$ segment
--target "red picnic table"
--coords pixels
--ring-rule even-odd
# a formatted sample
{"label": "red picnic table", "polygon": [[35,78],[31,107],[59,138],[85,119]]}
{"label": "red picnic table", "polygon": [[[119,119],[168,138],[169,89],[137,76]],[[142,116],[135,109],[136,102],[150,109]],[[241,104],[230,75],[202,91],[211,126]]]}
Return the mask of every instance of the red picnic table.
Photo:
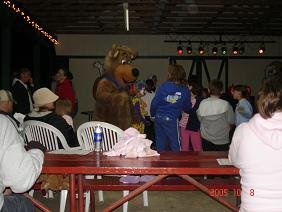
{"label": "red picnic table", "polygon": [[[210,194],[210,190],[204,185],[200,183],[190,176],[197,175],[238,175],[240,170],[231,165],[223,166],[219,165],[216,159],[221,158],[227,158],[227,152],[181,152],[177,153],[171,152],[166,152],[162,153],[158,156],[141,158],[126,158],[122,156],[118,157],[111,157],[103,156],[101,153],[92,152],[86,155],[75,155],[53,154],[46,153],[42,173],[51,174],[69,174],[70,178],[70,186],[69,190],[70,196],[70,211],[72,212],[76,211],[76,199],[75,191],[78,190],[78,207],[79,211],[83,212],[83,177],[85,174],[114,175],[157,175],[154,179],[142,185],[110,206],[104,209],[104,211],[111,211],[122,205],[125,202],[133,198],[161,180],[172,175],[176,175],[187,181],[208,195]],[[238,209],[223,198],[219,196],[211,196],[215,199],[227,207],[236,212]],[[78,182],[76,183],[76,177],[77,176]]]}

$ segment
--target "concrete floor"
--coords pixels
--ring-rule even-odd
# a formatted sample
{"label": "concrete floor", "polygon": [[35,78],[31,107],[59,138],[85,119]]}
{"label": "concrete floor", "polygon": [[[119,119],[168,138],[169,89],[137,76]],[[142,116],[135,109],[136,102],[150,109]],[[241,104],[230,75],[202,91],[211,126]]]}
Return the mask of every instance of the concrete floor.
{"label": "concrete floor", "polygon": [[[206,195],[199,191],[166,191],[168,192],[160,191],[148,191],[149,201],[149,206],[144,208],[143,204],[142,195],[140,195],[131,201],[130,200],[129,205],[128,212],[183,212],[187,211],[192,212],[224,212],[231,211],[226,208]],[[99,212],[122,196],[122,192],[118,191],[105,191],[104,194],[104,202],[96,202],[96,211]],[[40,192],[36,191],[34,197],[42,202],[51,209],[55,212],[59,211],[59,203],[60,197],[59,192],[54,193],[55,197],[54,199],[47,199],[42,197]],[[235,204],[236,199],[233,195],[233,192],[230,191],[226,197],[231,203]],[[114,211],[122,212],[122,207],[121,207]],[[69,211],[68,202],[67,200],[67,206],[65,211]],[[97,194],[96,197],[97,200]]]}

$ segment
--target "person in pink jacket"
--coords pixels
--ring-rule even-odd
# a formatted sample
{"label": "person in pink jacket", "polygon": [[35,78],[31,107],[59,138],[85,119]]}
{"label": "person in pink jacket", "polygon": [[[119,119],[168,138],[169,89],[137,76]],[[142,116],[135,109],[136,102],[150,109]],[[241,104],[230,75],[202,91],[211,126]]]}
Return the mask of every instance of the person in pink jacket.
{"label": "person in pink jacket", "polygon": [[233,137],[229,152],[229,159],[232,163],[232,164],[240,169],[242,193],[241,194],[241,201],[240,212],[271,212],[282,211],[282,73],[280,72],[265,80],[258,96],[257,107],[259,114],[256,114],[248,123],[244,123],[237,127]]}

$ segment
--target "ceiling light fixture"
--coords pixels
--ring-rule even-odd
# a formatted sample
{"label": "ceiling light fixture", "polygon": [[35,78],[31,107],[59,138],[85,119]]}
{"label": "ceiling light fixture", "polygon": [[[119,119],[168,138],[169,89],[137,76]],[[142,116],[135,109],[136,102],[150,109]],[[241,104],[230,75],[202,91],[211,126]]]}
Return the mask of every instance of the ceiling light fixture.
{"label": "ceiling light fixture", "polygon": [[224,42],[223,45],[221,49],[222,54],[225,55],[227,54],[227,50],[226,45]]}
{"label": "ceiling light fixture", "polygon": [[129,16],[128,3],[126,2],[124,3],[123,4],[124,15],[125,21],[125,25],[126,31],[129,31]]}
{"label": "ceiling light fixture", "polygon": [[190,41],[189,43],[186,50],[187,50],[187,54],[190,54],[188,55],[192,54],[192,46]]}
{"label": "ceiling light fixture", "polygon": [[262,43],[258,50],[259,55],[260,54],[264,54],[265,52],[265,47],[264,43]]}
{"label": "ceiling light fixture", "polygon": [[212,54],[215,55],[217,54],[218,50],[218,48],[217,47],[213,47],[212,50]]}
{"label": "ceiling light fixture", "polygon": [[190,54],[188,55],[192,54],[192,48],[193,47],[189,46],[187,48],[187,54]]}
{"label": "ceiling light fixture", "polygon": [[235,42],[235,43],[232,50],[233,55],[238,55],[239,53],[239,48],[237,46],[237,42]]}
{"label": "ceiling light fixture", "polygon": [[217,55],[218,52],[217,43],[216,41],[214,44],[214,47],[212,49],[212,53],[213,55]]}
{"label": "ceiling light fixture", "polygon": [[216,46],[212,48],[212,54],[215,55],[218,53],[218,48]]}
{"label": "ceiling light fixture", "polygon": [[204,54],[204,49],[202,45],[202,43],[200,43],[200,45],[198,49],[199,54],[202,55]]}
{"label": "ceiling light fixture", "polygon": [[234,55],[238,55],[239,54],[239,50],[238,47],[234,46],[232,51]]}
{"label": "ceiling light fixture", "polygon": [[204,53],[204,48],[200,46],[198,50],[200,55],[203,55]]}
{"label": "ceiling light fixture", "polygon": [[179,44],[177,48],[177,54],[179,55],[183,55],[183,48],[181,44]]}

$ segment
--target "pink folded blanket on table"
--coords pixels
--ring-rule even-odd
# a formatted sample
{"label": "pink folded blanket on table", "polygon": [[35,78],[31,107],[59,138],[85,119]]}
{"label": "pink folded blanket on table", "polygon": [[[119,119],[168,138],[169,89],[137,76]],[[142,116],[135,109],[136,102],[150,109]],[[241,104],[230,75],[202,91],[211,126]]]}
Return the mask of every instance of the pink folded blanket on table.
{"label": "pink folded blanket on table", "polygon": [[134,128],[128,128],[128,129],[124,131],[124,135],[123,136],[113,147],[110,151],[102,153],[107,156],[118,156],[122,155],[128,158],[146,157],[153,156],[159,156],[159,152],[158,154],[157,151],[151,149],[150,147],[152,143],[152,141],[148,139],[146,139],[146,135],[144,134],[140,134],[139,131]]}
{"label": "pink folded blanket on table", "polygon": [[[107,156],[118,156],[122,155],[128,158],[146,157],[153,156],[159,156],[159,152],[158,154],[157,151],[151,149],[150,147],[152,143],[152,141],[148,139],[146,139],[146,135],[144,134],[140,134],[139,131],[134,128],[128,128],[128,129],[124,131],[124,135],[123,136],[113,147],[110,151],[102,153]],[[152,180],[155,176],[153,175],[146,175],[140,176],[132,175],[128,175],[120,178],[119,181],[123,183],[135,184],[141,182],[147,182]]]}

